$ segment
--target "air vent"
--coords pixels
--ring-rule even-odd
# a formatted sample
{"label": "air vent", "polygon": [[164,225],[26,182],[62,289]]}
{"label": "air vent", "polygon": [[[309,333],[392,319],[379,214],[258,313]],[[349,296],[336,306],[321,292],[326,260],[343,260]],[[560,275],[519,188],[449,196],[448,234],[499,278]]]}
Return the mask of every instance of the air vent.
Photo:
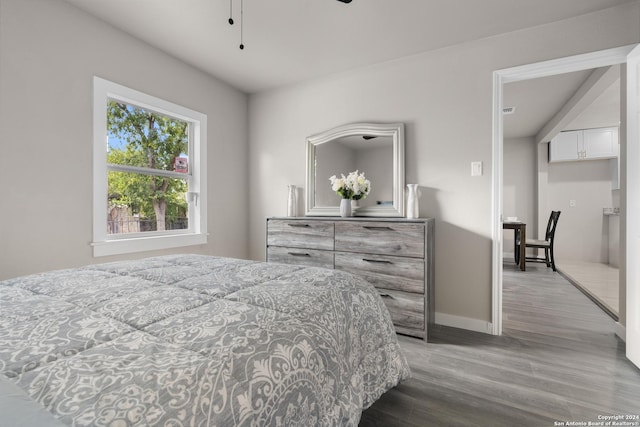
{"label": "air vent", "polygon": [[503,108],[503,114],[506,115],[512,114],[514,113],[516,108],[514,107],[507,107]]}

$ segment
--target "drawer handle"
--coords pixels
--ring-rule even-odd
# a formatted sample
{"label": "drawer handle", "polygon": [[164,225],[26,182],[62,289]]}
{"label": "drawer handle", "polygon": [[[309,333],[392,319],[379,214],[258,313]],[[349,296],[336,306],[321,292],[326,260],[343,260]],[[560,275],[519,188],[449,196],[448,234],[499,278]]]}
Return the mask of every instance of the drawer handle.
{"label": "drawer handle", "polygon": [[368,230],[385,230],[389,231],[393,229],[392,228],[387,226],[364,226],[362,227]]}
{"label": "drawer handle", "polygon": [[392,295],[384,293],[379,293],[380,297],[385,298],[394,299],[394,297]]}
{"label": "drawer handle", "polygon": [[392,262],[387,260],[379,260],[363,258],[362,260],[366,262],[384,264],[392,264]]}
{"label": "drawer handle", "polygon": [[309,227],[311,226],[308,224],[303,224],[289,223],[288,225],[292,227],[298,227],[302,228]]}
{"label": "drawer handle", "polygon": [[312,256],[308,253],[290,252],[287,253],[292,256],[308,257]]}

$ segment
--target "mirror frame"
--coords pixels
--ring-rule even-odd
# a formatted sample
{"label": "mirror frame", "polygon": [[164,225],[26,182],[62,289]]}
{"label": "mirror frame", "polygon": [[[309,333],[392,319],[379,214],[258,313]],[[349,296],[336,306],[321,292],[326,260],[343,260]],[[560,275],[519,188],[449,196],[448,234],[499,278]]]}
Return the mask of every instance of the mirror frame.
{"label": "mirror frame", "polygon": [[[315,206],[316,171],[315,162],[316,147],[322,144],[328,143],[342,137],[364,135],[387,136],[391,137],[393,146],[392,173],[393,184],[392,188],[393,204],[389,206],[379,206],[363,207],[356,209],[353,216],[378,217],[405,217],[404,188],[405,184],[404,123],[354,123],[344,125],[307,137],[306,146],[307,163],[306,168],[306,183],[305,216],[340,216],[339,206],[331,207],[323,207]],[[327,186],[330,183],[327,176]]]}

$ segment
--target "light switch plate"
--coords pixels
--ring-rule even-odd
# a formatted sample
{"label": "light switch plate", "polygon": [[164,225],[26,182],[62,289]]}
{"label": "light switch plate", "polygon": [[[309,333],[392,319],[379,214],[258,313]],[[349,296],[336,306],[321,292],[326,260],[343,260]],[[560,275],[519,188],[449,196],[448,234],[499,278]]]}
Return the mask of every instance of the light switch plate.
{"label": "light switch plate", "polygon": [[476,162],[471,162],[471,176],[482,176],[483,172],[483,166],[482,161],[474,161]]}

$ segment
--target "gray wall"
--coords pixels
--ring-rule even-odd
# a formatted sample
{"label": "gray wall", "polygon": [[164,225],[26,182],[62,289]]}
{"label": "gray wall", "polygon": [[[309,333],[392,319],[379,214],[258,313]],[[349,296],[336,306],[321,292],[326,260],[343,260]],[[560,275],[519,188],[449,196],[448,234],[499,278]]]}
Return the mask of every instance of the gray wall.
{"label": "gray wall", "polygon": [[378,147],[367,150],[362,150],[358,153],[356,168],[361,172],[365,172],[367,178],[372,183],[371,187],[371,191],[368,197],[357,202],[361,207],[376,206],[378,202],[391,202],[393,199],[393,182],[392,167],[393,151],[392,142],[386,146]]}
{"label": "gray wall", "polygon": [[[0,171],[0,279],[46,270],[109,261],[115,258],[93,258],[90,243],[92,239],[92,76],[96,75],[207,114],[208,118],[209,241],[207,245],[184,248],[172,252],[193,252],[243,257],[248,256],[247,213],[248,156],[247,115],[247,96],[223,83],[147,45],[59,0],[0,0],[0,149],[2,164]],[[233,190],[218,184],[232,180],[234,184]]]}
{"label": "gray wall", "polygon": [[[332,189],[329,177],[335,175],[340,178],[342,173],[346,176],[350,171],[355,170],[356,155],[356,151],[342,144],[328,144],[326,143],[316,147],[316,195],[315,202],[317,206],[322,207],[336,206],[340,204],[340,196],[335,193]],[[299,212],[304,212],[303,203],[298,211]],[[303,198],[299,198],[299,202],[303,202]]]}
{"label": "gray wall", "polygon": [[[503,146],[503,217],[515,216],[527,224],[527,236],[536,238],[537,234],[537,196],[536,171],[537,151],[534,137],[527,138],[505,139]],[[503,249],[505,258],[512,258],[514,249],[513,230],[503,230]]]}
{"label": "gray wall", "polygon": [[[250,257],[264,259],[265,217],[285,214],[286,184],[290,183],[305,187],[305,137],[350,122],[404,122],[406,126],[406,181],[421,185],[420,214],[436,218],[435,257],[436,311],[471,328],[486,330],[491,318],[492,89],[494,70],[623,45],[640,42],[640,14],[638,2],[554,23],[422,54],[250,96]],[[470,177],[471,161],[484,161],[484,176]]]}
{"label": "gray wall", "polygon": [[[611,162],[607,160],[593,160],[589,161],[550,163],[548,169],[547,206],[551,210],[562,210],[556,233],[555,250],[557,263],[562,266],[562,260],[575,260],[608,264],[609,260],[609,239],[608,220],[603,214],[603,208],[613,206],[611,184]],[[570,206],[569,200],[575,200],[575,206]]]}
{"label": "gray wall", "polygon": [[[504,216],[516,216],[527,224],[527,237],[543,239],[550,210],[562,210],[556,236],[555,249],[555,259],[562,266],[562,260],[574,260],[609,264],[610,243],[609,219],[603,215],[603,208],[617,206],[612,197],[612,164],[610,160],[594,160],[588,161],[547,163],[547,143],[540,149],[545,168],[543,200],[538,199],[536,166],[538,151],[533,137],[504,140],[503,201]],[[505,257],[513,257],[513,233],[510,229],[503,232]],[[544,227],[539,228],[537,218],[539,216]],[[575,200],[575,206],[570,206],[569,200]]]}
{"label": "gray wall", "polygon": [[[264,259],[265,217],[286,214],[287,184],[305,185],[305,137],[350,122],[404,122],[406,126],[406,182],[421,184],[420,215],[436,217],[436,310],[441,314],[469,320],[472,328],[491,321],[491,168],[492,72],[497,69],[640,42],[640,8],[637,2],[567,20],[405,58],[251,96],[247,105],[247,96],[58,0],[0,0],[0,146],[3,160],[0,175],[0,278],[100,261],[91,257],[92,218],[91,171],[91,76],[97,75],[208,114],[209,120],[209,244],[180,251]],[[484,176],[470,177],[470,161],[484,161]],[[234,179],[232,190],[225,184]]]}

